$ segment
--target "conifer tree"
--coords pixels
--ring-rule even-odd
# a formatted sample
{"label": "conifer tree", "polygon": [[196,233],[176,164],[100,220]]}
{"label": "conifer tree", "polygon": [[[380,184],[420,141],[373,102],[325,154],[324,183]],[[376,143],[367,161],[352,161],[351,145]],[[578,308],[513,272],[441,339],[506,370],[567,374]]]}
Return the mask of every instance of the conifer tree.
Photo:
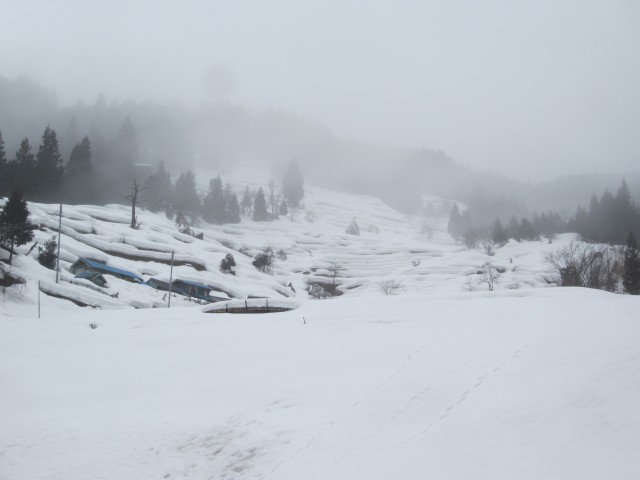
{"label": "conifer tree", "polygon": [[450,218],[448,224],[447,231],[453,238],[457,240],[461,237],[462,233],[461,228],[461,218],[459,210],[457,204],[454,205],[451,211]]}
{"label": "conifer tree", "polygon": [[209,186],[209,190],[203,201],[203,207],[202,216],[205,221],[215,224],[223,224],[226,220],[226,210],[225,199],[222,180],[219,174],[216,178],[210,180]]}
{"label": "conifer tree", "polygon": [[250,215],[252,210],[253,201],[251,192],[248,186],[246,186],[243,195],[241,202],[242,213],[245,215]]}
{"label": "conifer tree", "polygon": [[62,164],[62,159],[55,130],[47,126],[43,134],[41,143],[35,160],[37,160],[34,171],[34,176],[36,193],[36,197],[46,200],[52,200],[54,195],[59,194],[64,172]]}
{"label": "conifer tree", "polygon": [[508,234],[506,229],[499,218],[497,218],[494,223],[492,229],[491,233],[492,239],[496,244],[501,246],[507,243],[509,238],[508,239]]}
{"label": "conifer tree", "polygon": [[166,211],[170,209],[173,192],[173,186],[169,172],[165,168],[164,162],[161,160],[158,165],[156,172],[149,176],[145,184],[147,190],[145,194],[144,202],[148,209],[154,212],[157,212],[162,210]]}
{"label": "conifer tree", "polygon": [[24,200],[22,192],[14,190],[8,198],[0,215],[0,236],[2,243],[8,247],[10,253],[9,260],[9,264],[11,264],[15,246],[19,246],[27,243],[33,238],[32,225],[28,219],[29,213],[26,201]]}
{"label": "conifer tree", "polygon": [[181,174],[176,181],[174,197],[174,210],[179,213],[190,216],[192,221],[196,219],[200,210],[200,199],[197,193],[195,185],[195,176],[190,169],[186,172]]}
{"label": "conifer tree", "polygon": [[296,159],[292,159],[288,167],[282,182],[283,193],[290,207],[294,208],[298,208],[302,199],[304,196],[304,180],[297,161]]}
{"label": "conifer tree", "polygon": [[626,292],[632,295],[640,295],[640,256],[638,250],[636,238],[632,232],[629,232],[627,243],[624,254],[624,264],[623,285]]}
{"label": "conifer tree", "polygon": [[263,189],[260,187],[255,197],[253,211],[253,221],[264,221],[268,220],[268,214],[265,196]]}
{"label": "conifer tree", "polygon": [[30,145],[28,138],[25,137],[21,142],[20,146],[16,154],[15,160],[9,165],[11,174],[10,177],[11,183],[7,187],[24,192],[29,193],[34,190],[35,186],[33,182],[35,166],[35,158]]}
{"label": "conifer tree", "polygon": [[76,143],[71,152],[67,166],[67,174],[73,177],[91,173],[93,170],[93,166],[91,160],[92,156],[91,149],[91,144],[88,137],[86,135],[80,143]]}
{"label": "conifer tree", "polygon": [[94,171],[92,161],[91,143],[86,135],[82,140],[73,147],[67,164],[65,177],[63,183],[65,186],[64,190],[66,199],[72,203],[89,202],[98,200],[95,190],[94,178],[93,175]]}
{"label": "conifer tree", "polygon": [[128,115],[124,120],[115,137],[112,143],[112,151],[113,159],[118,166],[126,171],[134,164],[138,162],[139,158],[139,149],[136,130]]}
{"label": "conifer tree", "polygon": [[240,223],[240,208],[238,200],[237,195],[229,190],[228,194],[226,188],[225,190],[226,222],[233,223]]}

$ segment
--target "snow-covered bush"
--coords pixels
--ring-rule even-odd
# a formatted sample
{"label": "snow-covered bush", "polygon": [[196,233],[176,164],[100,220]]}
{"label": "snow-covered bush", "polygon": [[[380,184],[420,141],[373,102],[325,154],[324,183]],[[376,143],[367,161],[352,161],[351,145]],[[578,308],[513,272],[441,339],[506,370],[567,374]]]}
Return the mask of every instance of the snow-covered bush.
{"label": "snow-covered bush", "polygon": [[360,229],[358,224],[355,218],[354,218],[346,230],[346,233],[352,235],[360,235]]}
{"label": "snow-covered bush", "polygon": [[56,259],[57,242],[55,236],[53,236],[45,242],[44,247],[38,247],[39,254],[37,258],[39,263],[45,267],[51,269],[55,269]]}

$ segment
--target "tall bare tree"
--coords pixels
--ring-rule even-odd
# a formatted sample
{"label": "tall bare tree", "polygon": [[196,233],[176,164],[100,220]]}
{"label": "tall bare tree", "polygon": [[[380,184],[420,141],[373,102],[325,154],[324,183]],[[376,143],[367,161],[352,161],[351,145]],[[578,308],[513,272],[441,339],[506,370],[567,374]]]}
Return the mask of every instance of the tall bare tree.
{"label": "tall bare tree", "polygon": [[134,229],[138,229],[140,225],[137,220],[136,207],[140,201],[141,193],[149,187],[142,187],[134,176],[131,183],[131,193],[123,197],[131,203],[131,219],[130,228]]}

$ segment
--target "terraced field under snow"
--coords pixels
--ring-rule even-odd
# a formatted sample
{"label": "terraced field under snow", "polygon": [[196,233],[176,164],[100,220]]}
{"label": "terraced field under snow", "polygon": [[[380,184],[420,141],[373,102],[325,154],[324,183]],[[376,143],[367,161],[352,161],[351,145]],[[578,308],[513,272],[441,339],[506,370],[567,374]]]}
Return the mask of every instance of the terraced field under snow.
{"label": "terraced field under snow", "polygon": [[[39,265],[35,259],[37,250],[15,259],[15,266],[28,281],[19,301],[32,306],[36,300],[37,281],[41,281],[42,291],[64,298],[83,299],[84,304],[105,308],[160,307],[166,304],[166,293],[109,276],[107,294],[87,288],[89,282],[75,281],[68,268],[79,258],[85,257],[134,273],[145,279],[169,280],[171,257],[174,252],[174,278],[200,282],[231,298],[280,298],[289,297],[306,298],[306,280],[337,284],[340,291],[349,296],[381,294],[380,282],[393,281],[399,286],[398,293],[432,292],[458,292],[469,287],[468,278],[472,279],[471,288],[481,289],[476,273],[487,260],[504,270],[496,289],[546,286],[549,273],[542,261],[543,252],[555,246],[539,242],[511,243],[497,250],[495,256],[489,257],[479,249],[470,250],[454,243],[445,230],[448,218],[427,219],[434,228],[429,236],[420,232],[424,218],[406,216],[395,211],[376,198],[333,192],[317,188],[307,188],[305,208],[288,217],[271,222],[255,222],[243,216],[240,224],[216,226],[199,221],[192,228],[202,239],[179,232],[174,222],[163,215],[140,210],[141,227],[137,230],[130,229],[130,207],[124,205],[92,206],[63,206],[61,249],[61,285],[52,285],[55,274]],[[58,231],[57,205],[30,204],[32,219],[40,226],[35,239],[42,244]],[[267,247],[286,253],[286,259],[277,255],[270,275],[259,271],[251,264],[255,256]],[[230,252],[237,262],[236,275],[223,274],[219,269],[220,261]],[[46,308],[76,308],[58,297],[43,299]],[[360,225],[360,236],[344,233],[353,219]],[[190,304],[185,297],[178,296],[175,301],[181,304]],[[341,266],[335,278],[330,266],[337,264]],[[567,243],[572,236],[564,236],[558,243]],[[20,247],[20,253],[25,253],[32,245]]]}

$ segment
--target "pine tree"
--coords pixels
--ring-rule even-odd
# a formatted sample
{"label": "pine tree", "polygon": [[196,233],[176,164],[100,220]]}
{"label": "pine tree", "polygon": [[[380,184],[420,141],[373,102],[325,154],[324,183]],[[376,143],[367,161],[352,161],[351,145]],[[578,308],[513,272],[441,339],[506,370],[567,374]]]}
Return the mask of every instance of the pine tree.
{"label": "pine tree", "polygon": [[304,180],[297,161],[298,160],[292,159],[288,167],[282,182],[283,193],[290,207],[294,208],[298,208],[302,199],[304,196]]}
{"label": "pine tree", "polygon": [[27,243],[33,238],[32,225],[28,219],[29,213],[26,201],[24,200],[22,192],[14,190],[8,198],[0,215],[0,224],[1,240],[8,248],[10,253],[9,260],[9,264],[11,264],[14,251],[14,246],[19,246]]}
{"label": "pine tree", "polygon": [[268,214],[265,196],[263,189],[260,187],[255,197],[253,211],[253,221],[264,221],[268,220]]}
{"label": "pine tree", "polygon": [[492,229],[491,233],[492,239],[497,245],[501,246],[507,243],[509,238],[508,239],[508,234],[506,229],[499,218],[497,218],[494,223]]}
{"label": "pine tree", "polygon": [[624,254],[624,264],[623,285],[626,292],[632,295],[640,295],[640,255],[638,251],[637,243],[635,235],[631,232],[629,232],[627,243]]}
{"label": "pine tree", "polygon": [[160,161],[155,173],[148,177],[145,186],[147,190],[145,194],[144,202],[148,209],[154,212],[157,212],[162,210],[166,211],[170,209],[173,192],[174,189],[169,172],[165,169],[164,162]]}
{"label": "pine tree", "polygon": [[459,210],[457,204],[454,205],[451,211],[450,218],[448,224],[447,230],[450,235],[456,240],[462,237],[461,224],[461,218]]}
{"label": "pine tree", "polygon": [[251,192],[248,186],[246,186],[243,195],[241,202],[242,213],[245,215],[250,215],[252,210],[253,201]]}
{"label": "pine tree", "polygon": [[215,178],[210,180],[209,186],[209,190],[203,201],[203,207],[202,216],[205,221],[215,224],[223,224],[226,220],[226,210],[223,184],[220,175]]}
{"label": "pine tree", "polygon": [[67,166],[67,171],[63,181],[65,196],[69,202],[74,203],[90,202],[98,200],[95,190],[95,182],[93,165],[91,161],[92,156],[91,147],[91,143],[86,135],[81,141],[74,146],[71,152]]}
{"label": "pine tree", "polygon": [[538,232],[535,229],[532,223],[526,218],[522,218],[520,223],[518,233],[519,231],[519,238],[526,240],[535,240],[539,238]]}
{"label": "pine tree", "polygon": [[62,164],[62,158],[59,150],[59,146],[55,130],[47,126],[43,134],[41,143],[35,160],[37,160],[34,171],[34,178],[36,185],[35,197],[47,200],[52,200],[54,195],[59,194],[64,172]]}
{"label": "pine tree", "polygon": [[175,185],[174,202],[174,210],[179,213],[190,216],[192,221],[196,219],[200,210],[200,199],[197,193],[195,185],[195,176],[190,169],[186,172],[181,174],[178,178]]}
{"label": "pine tree", "polygon": [[226,222],[233,223],[240,223],[240,208],[237,196],[235,193],[231,192],[227,195],[227,191],[225,188]]}
{"label": "pine tree", "polygon": [[34,177],[35,163],[35,157],[32,151],[28,138],[25,137],[21,142],[14,161],[10,163],[9,167],[11,171],[9,188],[23,192],[29,193],[33,191],[35,186],[33,181]]}
{"label": "pine tree", "polygon": [[112,143],[112,153],[114,162],[121,168],[127,170],[134,164],[138,163],[139,157],[139,148],[137,138],[137,134],[134,126],[129,117],[127,116],[124,120],[115,137]]}
{"label": "pine tree", "polygon": [[80,143],[75,144],[71,152],[67,166],[67,173],[71,176],[79,176],[93,172],[93,166],[91,162],[92,153],[91,152],[91,144],[88,137],[86,135]]}

